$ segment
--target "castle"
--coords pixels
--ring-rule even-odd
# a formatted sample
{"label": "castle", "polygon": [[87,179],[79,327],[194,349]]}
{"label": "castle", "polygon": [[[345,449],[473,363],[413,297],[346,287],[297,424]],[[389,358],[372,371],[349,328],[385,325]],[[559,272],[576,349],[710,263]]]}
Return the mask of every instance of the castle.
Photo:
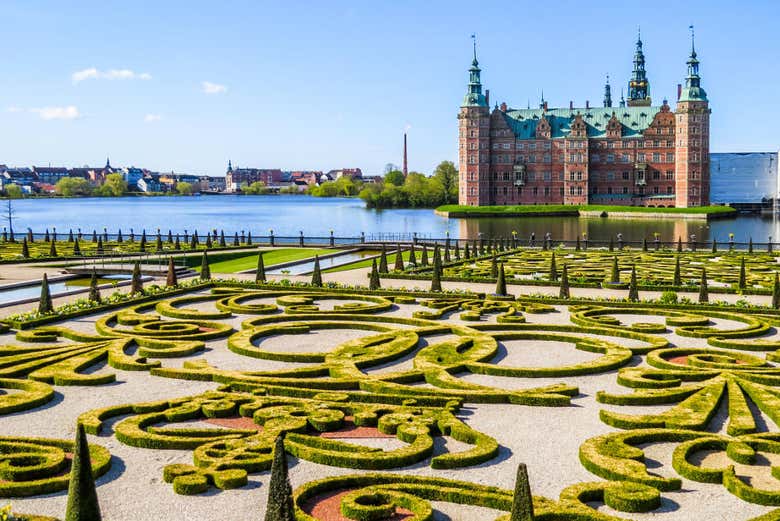
{"label": "castle", "polygon": [[666,207],[693,207],[709,205],[709,106],[706,92],[700,87],[699,64],[692,35],[685,86],[679,85],[676,106],[674,112],[665,99],[661,105],[652,105],[641,36],[637,40],[627,100],[621,98],[617,106],[613,107],[609,77],[605,86],[603,106],[551,108],[543,98],[538,108],[514,109],[503,103],[490,111],[488,90],[483,95],[475,44],[467,91],[459,112],[459,201],[461,205],[596,204]]}

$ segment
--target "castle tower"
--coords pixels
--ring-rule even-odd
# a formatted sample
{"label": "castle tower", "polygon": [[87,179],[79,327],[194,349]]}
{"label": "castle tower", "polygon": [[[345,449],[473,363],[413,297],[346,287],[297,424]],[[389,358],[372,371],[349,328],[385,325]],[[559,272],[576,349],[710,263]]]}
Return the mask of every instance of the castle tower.
{"label": "castle tower", "polygon": [[606,107],[612,107],[611,89],[609,81],[609,75],[607,75],[606,80],[604,94],[603,106]]}
{"label": "castle tower", "polygon": [[651,106],[651,99],[649,95],[649,83],[646,76],[645,63],[645,58],[643,52],[643,45],[640,32],[638,37],[633,63],[633,69],[631,78],[629,82],[628,100],[627,102],[628,106]]}
{"label": "castle tower", "polygon": [[481,71],[476,54],[476,43],[473,34],[474,44],[474,51],[472,64],[469,70],[469,81],[467,93],[464,98],[458,115],[459,125],[459,205],[490,205],[490,126],[489,109],[486,97],[483,95],[480,75]]}
{"label": "castle tower", "polygon": [[693,26],[691,26],[691,53],[687,62],[688,72],[684,86],[681,90],[675,113],[675,207],[683,207],[704,206],[709,205],[710,175],[709,162],[709,119],[710,111],[706,92],[700,87],[699,63],[695,49]]}

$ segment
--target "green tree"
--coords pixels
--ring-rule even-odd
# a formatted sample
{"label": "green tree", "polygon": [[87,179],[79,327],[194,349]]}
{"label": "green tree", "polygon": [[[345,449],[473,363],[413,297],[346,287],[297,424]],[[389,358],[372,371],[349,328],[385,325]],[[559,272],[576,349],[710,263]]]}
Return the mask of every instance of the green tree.
{"label": "green tree", "polygon": [[210,269],[209,262],[206,249],[205,251],[204,249],[201,261],[200,280],[211,280],[211,274]]}
{"label": "green tree", "polygon": [[620,272],[617,257],[614,257],[609,282],[615,284],[620,283]]}
{"label": "green tree", "polygon": [[630,279],[628,295],[628,301],[635,302],[639,301],[639,297],[637,285],[636,270],[634,265],[632,268]]}
{"label": "green tree", "polygon": [[92,188],[86,179],[79,177],[62,177],[55,185],[55,192],[65,197],[86,196],[92,194]]}
{"label": "green tree", "polygon": [[18,199],[23,197],[23,190],[19,185],[11,183],[12,184],[5,185],[5,193],[8,198],[13,199]]}
{"label": "green tree", "polygon": [[398,170],[392,170],[394,171],[387,172],[384,176],[384,184],[389,184],[401,187],[404,183],[405,179],[403,172]]}
{"label": "green tree", "polygon": [[441,280],[441,264],[440,257],[434,253],[433,264],[433,270],[430,291],[434,292],[438,292],[442,291]]}
{"label": "green tree", "polygon": [[190,195],[193,193],[194,189],[193,185],[188,182],[181,181],[176,184],[176,190],[179,194],[184,195]]}
{"label": "green tree", "polygon": [[121,174],[115,173],[107,175],[104,184],[97,189],[98,195],[109,197],[119,197],[124,195],[127,193],[128,189],[127,183]]}
{"label": "green tree", "polygon": [[386,252],[386,248],[383,242],[381,249],[380,259],[378,269],[380,273],[388,273],[388,266]]}
{"label": "green tree", "polygon": [[100,292],[98,286],[98,279],[97,274],[95,269],[93,268],[90,280],[90,284],[88,300],[99,304],[102,301]]}
{"label": "green tree", "polygon": [[322,282],[322,277],[319,259],[318,255],[315,255],[314,267],[313,268],[311,283],[312,286],[321,287],[323,283]]}
{"label": "green tree", "polygon": [[436,168],[433,174],[433,178],[437,180],[443,188],[445,200],[443,204],[456,204],[458,201],[458,188],[459,182],[457,169],[452,161],[442,161]]}
{"label": "green tree", "polygon": [[380,289],[381,285],[379,274],[377,267],[376,259],[374,258],[372,261],[372,265],[369,280],[369,290],[376,290]]}
{"label": "green tree", "polygon": [[[533,521],[534,517],[533,497],[531,492],[528,474],[526,465],[521,463],[518,467],[513,500],[509,521]],[[564,270],[566,269],[564,264]]]}
{"label": "green tree", "polygon": [[747,285],[746,278],[745,257],[744,259],[744,255],[741,259],[739,272],[738,287],[740,289],[745,289]]}
{"label": "green tree", "polygon": [[495,294],[499,296],[506,296],[507,294],[506,280],[505,277],[504,263],[501,263],[499,269],[497,281],[496,286]]}
{"label": "green tree", "polygon": [[283,435],[278,435],[275,441],[268,496],[266,507],[265,521],[294,521],[295,517],[292,488],[289,480],[287,460],[284,445],[284,440]]}
{"label": "green tree", "polygon": [[268,194],[269,190],[265,183],[261,181],[257,181],[241,188],[241,190],[244,194],[251,195],[261,195]]}
{"label": "green tree", "polygon": [[39,300],[38,313],[43,314],[51,313],[53,310],[53,306],[52,299],[49,286],[48,278],[46,274],[44,273],[41,285],[41,292]]}
{"label": "green tree", "polygon": [[699,301],[701,303],[706,303],[709,301],[708,294],[708,283],[707,279],[706,268],[703,267],[702,269],[700,286]]}
{"label": "green tree", "polygon": [[255,283],[266,282],[266,277],[263,256],[263,252],[259,252],[255,279]]}
{"label": "green tree", "polygon": [[397,247],[397,251],[396,253],[394,271],[404,272],[404,266],[403,253],[400,244]]}
{"label": "green tree", "polygon": [[90,456],[88,443],[83,424],[78,422],[70,474],[68,496],[65,521],[101,521],[101,515]]}

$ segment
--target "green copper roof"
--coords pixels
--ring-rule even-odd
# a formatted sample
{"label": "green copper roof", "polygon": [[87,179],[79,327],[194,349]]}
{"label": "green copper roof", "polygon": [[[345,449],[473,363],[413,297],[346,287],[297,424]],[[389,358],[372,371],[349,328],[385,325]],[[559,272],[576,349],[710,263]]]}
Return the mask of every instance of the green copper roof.
{"label": "green copper roof", "polygon": [[[615,107],[569,108],[556,108],[547,110],[546,116],[551,126],[551,138],[564,138],[568,136],[570,131],[570,125],[577,114],[581,114],[587,127],[587,135],[594,138],[605,137],[607,124],[614,112],[618,120],[622,125],[622,133],[624,137],[640,136],[642,132],[650,126],[656,114],[661,111],[661,106],[639,107]],[[536,126],[544,113],[543,109],[510,109],[504,115],[506,122],[513,131],[517,139],[535,139]]]}

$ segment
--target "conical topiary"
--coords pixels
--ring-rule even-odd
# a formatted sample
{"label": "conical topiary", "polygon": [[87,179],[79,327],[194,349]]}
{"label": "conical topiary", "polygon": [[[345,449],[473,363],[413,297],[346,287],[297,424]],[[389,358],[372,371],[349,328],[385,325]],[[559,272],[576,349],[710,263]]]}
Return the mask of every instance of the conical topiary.
{"label": "conical topiary", "polygon": [[140,262],[136,261],[132,272],[131,281],[131,294],[142,294],[144,293],[142,280],[141,275]]}
{"label": "conical topiary", "polygon": [[378,290],[381,286],[379,274],[377,267],[376,259],[372,259],[372,265],[369,280],[369,290]]}
{"label": "conical topiary", "polygon": [[200,280],[211,280],[211,274],[210,269],[209,262],[206,249],[205,251],[204,249],[201,261]]}
{"label": "conical topiary", "polygon": [[323,284],[322,281],[322,277],[319,259],[318,255],[315,255],[314,267],[313,269],[311,282],[311,286],[322,287]]}
{"label": "conical topiary", "polygon": [[93,268],[90,281],[89,293],[88,300],[97,303],[101,303],[102,299],[98,286],[98,279],[97,274],[95,269]]}
{"label": "conical topiary", "polygon": [[448,245],[445,245],[444,250],[444,262],[450,262],[451,260],[450,247],[449,249]]}
{"label": "conical topiary", "polygon": [[560,283],[559,298],[566,299],[570,298],[570,290],[568,278],[568,271],[567,264],[564,264],[561,272]]}
{"label": "conical topiary", "polygon": [[118,230],[117,241],[119,243],[123,243],[123,237],[121,229]]}
{"label": "conical topiary", "polygon": [[208,249],[212,248],[213,245],[211,235],[210,233],[207,233],[205,244],[205,248]]}
{"label": "conical topiary", "polygon": [[417,263],[415,247],[414,243],[411,243],[409,253],[409,257],[408,261],[410,266],[416,267]]}
{"label": "conical topiary", "polygon": [[630,279],[628,294],[628,301],[635,302],[639,301],[639,297],[637,285],[636,270],[635,266],[632,266],[632,269]]}
{"label": "conical topiary", "polygon": [[96,254],[101,255],[104,253],[104,247],[102,237],[99,237],[96,248]]}
{"label": "conical topiary", "polygon": [[441,264],[438,256],[434,255],[433,264],[433,270],[432,274],[431,287],[430,291],[440,292],[442,290],[441,281]]}
{"label": "conical topiary", "polygon": [[717,251],[717,240],[713,238],[712,247],[712,253],[716,253]]}
{"label": "conical topiary", "polygon": [[174,263],[173,257],[169,257],[169,261],[168,265],[166,281],[166,286],[170,287],[174,287],[178,286],[178,283],[176,269]]}
{"label": "conical topiary", "polygon": [[682,252],[683,250],[681,237],[678,236],[677,248],[677,252]]}
{"label": "conical topiary", "polygon": [[552,283],[558,280],[558,278],[556,260],[555,252],[552,252],[550,264],[549,279]]}
{"label": "conical topiary", "polygon": [[157,252],[161,252],[163,249],[162,237],[160,233],[158,232],[156,237],[155,248]]}
{"label": "conical topiary", "polygon": [[706,303],[709,301],[708,296],[708,285],[707,281],[706,268],[702,268],[701,277],[699,299],[699,303]]}
{"label": "conical topiary", "polygon": [[464,257],[465,259],[469,259],[471,256],[471,254],[468,243],[466,243],[464,247]]}
{"label": "conical topiary", "polygon": [[499,296],[506,296],[507,294],[504,265],[502,262],[499,267],[498,277],[497,280],[495,294]]}
{"label": "conical topiary", "polygon": [[253,244],[252,239],[252,235],[250,230],[247,234],[247,239],[246,244],[251,246]]}
{"label": "conical topiary", "polygon": [[49,256],[52,257],[57,257],[56,241],[52,240],[50,243]]}
{"label": "conical topiary", "polygon": [[753,244],[752,237],[749,238],[748,249],[748,253],[753,253]]}
{"label": "conical topiary", "polygon": [[97,235],[96,230],[93,230],[92,238],[92,242],[95,243],[97,243],[98,236]]}
{"label": "conical topiary", "polygon": [[[509,521],[533,521],[534,517],[533,497],[531,492],[528,474],[526,465],[521,463],[518,468],[514,494],[511,512]],[[564,270],[566,269],[564,264]]]}
{"label": "conical topiary", "polygon": [[139,250],[140,252],[144,252],[146,251],[146,247],[147,241],[145,230],[143,230],[139,246]]}
{"label": "conical topiary", "polygon": [[384,243],[382,245],[379,264],[378,269],[379,273],[388,273],[388,267],[387,262],[386,249]]}
{"label": "conical topiary", "polygon": [[491,278],[497,278],[498,276],[498,267],[497,258],[495,254],[493,254],[491,258],[491,265],[490,274]]}
{"label": "conical topiary", "polygon": [[276,439],[275,443],[267,503],[266,508],[265,521],[295,521],[292,487],[289,480],[287,461],[284,446],[284,439],[282,435],[278,435]]}
{"label": "conical topiary", "polygon": [[404,268],[403,253],[401,248],[399,244],[397,247],[397,251],[395,259],[395,265],[394,270],[396,271],[403,272]]}
{"label": "conical topiary", "polygon": [[173,244],[173,235],[171,230],[169,228],[167,235],[167,243],[169,244]]}
{"label": "conical topiary", "polygon": [[221,230],[220,233],[219,242],[219,246],[224,248],[225,246],[226,248],[226,242],[224,232],[224,230]]}
{"label": "conical topiary", "polygon": [[746,276],[745,261],[744,256],[741,259],[740,265],[738,285],[739,289],[745,289],[747,284],[746,283]]}
{"label": "conical topiary", "polygon": [[675,264],[675,267],[673,277],[673,285],[676,286],[681,286],[682,284],[680,266],[680,258],[681,257],[677,256]]}
{"label": "conical topiary", "polygon": [[649,251],[648,250],[647,238],[643,238],[642,249],[645,252]]}
{"label": "conical topiary", "polygon": [[429,264],[429,260],[428,256],[427,247],[426,245],[423,245],[421,256],[421,265],[424,266],[428,266]]}
{"label": "conical topiary", "polygon": [[612,237],[611,236],[609,242],[608,246],[608,250],[611,252],[614,251],[614,242]]}
{"label": "conical topiary", "polygon": [[41,285],[41,292],[39,300],[38,312],[41,314],[49,313],[53,311],[53,307],[49,284],[47,275],[44,273]]}
{"label": "conical topiary", "polygon": [[175,238],[174,245],[174,250],[179,251],[181,250],[181,245],[179,235],[177,234]]}
{"label": "conical topiary", "polygon": [[101,521],[101,515],[93,473],[87,438],[82,424],[78,422],[71,466],[65,521]]}
{"label": "conical topiary", "polygon": [[616,284],[620,283],[620,272],[617,257],[613,257],[613,262],[611,270],[610,279],[610,283]]}
{"label": "conical topiary", "polygon": [[780,308],[780,280],[777,272],[775,272],[773,289],[772,294],[772,303],[771,301],[772,308],[776,309]]}
{"label": "conical topiary", "polygon": [[233,246],[240,246],[240,244],[238,232],[235,232],[233,240]]}
{"label": "conical topiary", "polygon": [[576,237],[575,247],[575,251],[581,251],[581,245],[579,236]]}
{"label": "conical topiary", "polygon": [[78,238],[74,240],[73,255],[76,256],[80,256],[81,254],[81,252]]}
{"label": "conical topiary", "polygon": [[21,254],[24,259],[28,259],[30,256],[28,242],[26,236],[23,240],[22,245]]}
{"label": "conical topiary", "polygon": [[460,260],[461,258],[461,256],[459,244],[456,240],[455,245],[454,252],[454,256],[456,260]]}
{"label": "conical topiary", "polygon": [[258,259],[256,271],[255,282],[259,283],[262,282],[266,282],[266,277],[262,250],[258,255]]}

